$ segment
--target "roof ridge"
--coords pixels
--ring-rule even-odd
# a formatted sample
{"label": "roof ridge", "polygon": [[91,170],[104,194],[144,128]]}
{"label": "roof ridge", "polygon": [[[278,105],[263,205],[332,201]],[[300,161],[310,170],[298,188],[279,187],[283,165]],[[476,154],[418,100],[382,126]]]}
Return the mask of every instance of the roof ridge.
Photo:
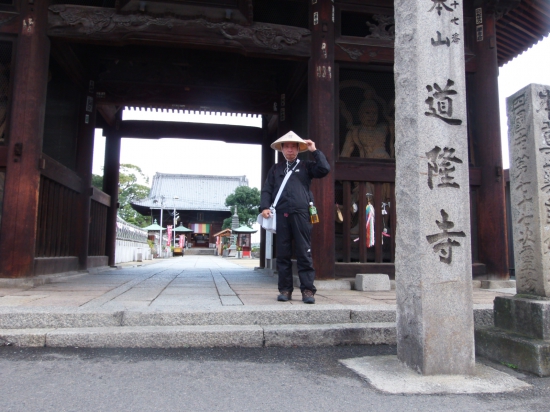
{"label": "roof ridge", "polygon": [[246,175],[217,175],[195,174],[184,174],[168,173],[156,172],[155,176],[162,177],[183,177],[206,178],[222,178],[239,179],[246,178]]}

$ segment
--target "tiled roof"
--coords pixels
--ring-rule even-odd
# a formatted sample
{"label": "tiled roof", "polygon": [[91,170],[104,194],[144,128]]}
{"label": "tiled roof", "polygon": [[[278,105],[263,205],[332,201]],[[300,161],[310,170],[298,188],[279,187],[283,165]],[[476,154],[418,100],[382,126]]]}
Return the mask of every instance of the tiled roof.
{"label": "tiled roof", "polygon": [[513,8],[510,12],[497,21],[496,25],[497,49],[499,66],[501,66],[519,55],[540,41],[550,33],[550,2],[547,0],[522,0],[517,7]]}
{"label": "tiled roof", "polygon": [[164,197],[163,204],[163,209],[190,210],[219,211],[229,211],[229,208],[225,206],[225,201],[228,195],[232,194],[238,186],[248,186],[248,179],[244,176],[221,176],[156,173],[153,178],[151,190],[147,198],[132,203],[132,205],[156,209],[160,208],[162,197]]}

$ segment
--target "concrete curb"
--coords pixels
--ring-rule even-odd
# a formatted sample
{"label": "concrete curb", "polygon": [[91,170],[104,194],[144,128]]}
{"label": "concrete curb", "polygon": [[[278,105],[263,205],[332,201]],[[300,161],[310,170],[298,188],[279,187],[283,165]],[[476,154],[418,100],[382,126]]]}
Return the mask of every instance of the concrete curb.
{"label": "concrete curb", "polygon": [[123,316],[123,312],[118,311],[112,312],[72,312],[66,310],[62,311],[47,311],[43,312],[25,311],[20,312],[12,311],[4,313],[0,312],[0,329],[29,329],[52,328],[73,328],[121,326]]}
{"label": "concrete curb", "polygon": [[168,327],[151,326],[147,327],[126,327],[92,328],[56,330],[45,335],[45,347],[75,347],[98,348],[182,348],[193,347],[197,348],[216,347],[261,347],[263,343],[263,333],[262,328],[255,326],[216,326],[190,326]]}
{"label": "concrete curb", "polygon": [[180,348],[237,347],[273,347],[355,345],[372,344],[396,344],[396,327],[395,323],[365,324],[349,324],[317,325],[275,325],[269,326],[239,325],[180,326],[101,327],[91,328],[39,329],[0,330],[0,346],[37,347],[131,348]]}
{"label": "concrete curb", "polygon": [[386,344],[396,344],[396,323],[355,323],[353,324],[311,325],[288,325],[264,326],[265,343],[265,347],[320,346],[355,345]]}

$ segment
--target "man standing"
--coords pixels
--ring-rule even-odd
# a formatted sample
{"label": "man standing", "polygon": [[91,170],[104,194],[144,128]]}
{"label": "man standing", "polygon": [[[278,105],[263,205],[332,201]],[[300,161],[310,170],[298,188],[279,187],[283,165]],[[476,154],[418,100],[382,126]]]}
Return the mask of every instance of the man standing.
{"label": "man standing", "polygon": [[[286,174],[292,172],[276,205],[276,236],[278,280],[279,293],[277,300],[285,302],[292,299],[293,286],[292,263],[292,242],[294,239],[297,263],[303,302],[311,304],[315,303],[314,295],[316,291],[314,284],[315,273],[311,255],[311,231],[312,227],[309,216],[309,203],[314,201],[310,188],[312,178],[322,178],[329,173],[330,167],[324,154],[315,148],[315,143],[310,140],[304,140],[291,131],[271,144],[272,149],[282,152],[286,161],[275,164],[269,171],[261,193],[260,211],[264,218],[269,218],[271,214],[270,207],[274,202]],[[298,152],[309,151],[313,154],[314,161],[298,161]]]}

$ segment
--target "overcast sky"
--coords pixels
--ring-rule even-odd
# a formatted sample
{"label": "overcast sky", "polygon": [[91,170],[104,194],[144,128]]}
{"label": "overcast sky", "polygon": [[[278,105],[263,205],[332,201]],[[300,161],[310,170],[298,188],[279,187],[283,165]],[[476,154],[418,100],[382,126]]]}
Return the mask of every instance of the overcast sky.
{"label": "overcast sky", "polygon": [[[124,138],[122,142],[121,163],[129,163],[139,166],[150,179],[157,172],[168,173],[222,175],[233,176],[246,175],[250,186],[260,188],[261,152],[259,145],[228,144],[221,142],[174,139],[151,140]],[[499,82],[502,142],[504,167],[509,168],[507,142],[507,127],[505,98],[531,83],[550,85],[550,39],[548,37],[500,69]],[[203,116],[195,117],[191,115],[138,111],[125,111],[125,119],[143,120],[147,118],[165,120],[170,120],[173,115],[180,119],[185,118],[190,121],[206,121]],[[104,139],[99,128],[96,132],[93,173],[102,174],[104,151]],[[250,125],[261,126],[261,118],[240,118],[221,116],[216,116],[210,119],[211,122],[242,122]]]}
{"label": "overcast sky", "polygon": [[501,68],[499,74],[499,87],[501,131],[503,151],[503,161],[505,169],[509,168],[508,137],[507,130],[506,104],[505,99],[524,87],[531,83],[547,85],[550,86],[550,37],[547,37],[536,45]]}

